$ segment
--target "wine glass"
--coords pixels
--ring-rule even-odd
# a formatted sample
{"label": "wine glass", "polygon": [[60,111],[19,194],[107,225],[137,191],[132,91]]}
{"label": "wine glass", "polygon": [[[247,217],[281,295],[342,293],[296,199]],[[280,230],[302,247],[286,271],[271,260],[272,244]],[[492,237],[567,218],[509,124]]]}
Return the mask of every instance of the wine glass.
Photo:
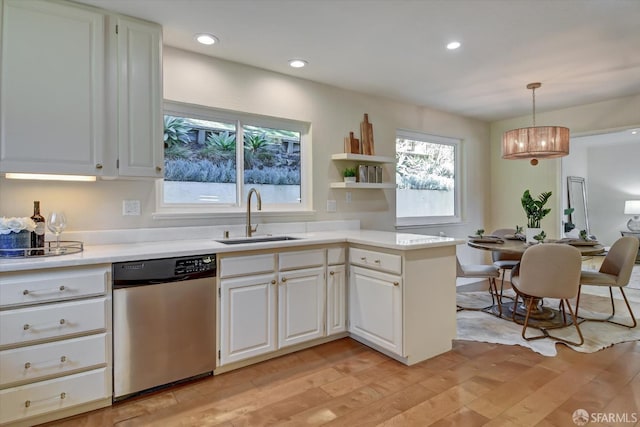
{"label": "wine glass", "polygon": [[60,248],[60,235],[63,231],[67,225],[66,218],[63,212],[58,212],[54,211],[49,214],[48,218],[47,225],[50,231],[54,233],[56,237],[56,247],[54,253],[58,254],[62,252],[62,248]]}

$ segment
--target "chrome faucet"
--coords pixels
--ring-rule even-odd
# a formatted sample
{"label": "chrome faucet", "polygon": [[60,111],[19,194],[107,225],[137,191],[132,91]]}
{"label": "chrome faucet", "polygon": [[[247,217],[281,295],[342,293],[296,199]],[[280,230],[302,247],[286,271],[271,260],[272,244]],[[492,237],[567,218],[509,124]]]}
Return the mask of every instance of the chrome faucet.
{"label": "chrome faucet", "polygon": [[261,210],[261,197],[259,192],[256,188],[251,188],[248,193],[247,200],[246,226],[246,237],[251,237],[253,232],[257,231],[258,225],[257,223],[255,227],[252,227],[251,222],[251,197],[254,192],[256,194],[257,202],[257,210]]}

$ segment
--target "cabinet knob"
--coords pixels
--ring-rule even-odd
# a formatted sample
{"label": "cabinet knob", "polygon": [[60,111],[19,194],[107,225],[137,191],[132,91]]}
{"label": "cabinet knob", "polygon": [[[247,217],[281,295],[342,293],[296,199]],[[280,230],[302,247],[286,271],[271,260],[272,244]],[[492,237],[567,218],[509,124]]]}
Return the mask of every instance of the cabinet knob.
{"label": "cabinet knob", "polygon": [[160,173],[162,171],[162,167],[158,166],[156,166],[156,168],[155,168],[157,173]]}
{"label": "cabinet knob", "polygon": [[361,261],[366,261],[366,257],[361,257]]}
{"label": "cabinet knob", "polygon": [[382,262],[378,259],[377,259],[375,260],[374,261],[375,264],[379,264]]}
{"label": "cabinet knob", "polygon": [[399,286],[399,282],[395,281],[397,282],[393,282],[394,287],[395,286]]}
{"label": "cabinet knob", "polygon": [[276,280],[272,280],[271,283],[273,285],[277,284],[276,283]]}
{"label": "cabinet knob", "polygon": [[66,322],[64,318],[62,319],[60,319],[59,322],[60,325],[64,325]]}
{"label": "cabinet knob", "polygon": [[24,324],[23,329],[24,330],[28,330],[30,329],[30,325],[28,324]]}
{"label": "cabinet knob", "polygon": [[287,281],[286,277],[282,277],[281,281],[284,283]]}
{"label": "cabinet knob", "polygon": [[329,274],[333,276],[335,273],[334,271],[330,271],[330,273]]}
{"label": "cabinet knob", "polygon": [[102,169],[103,167],[103,165],[99,163],[95,165],[96,169]]}
{"label": "cabinet knob", "polygon": [[67,360],[66,356],[61,356],[60,361],[62,363],[66,362]]}
{"label": "cabinet knob", "polygon": [[24,365],[25,370],[26,369],[29,369],[31,367],[31,363],[30,362],[26,362]]}

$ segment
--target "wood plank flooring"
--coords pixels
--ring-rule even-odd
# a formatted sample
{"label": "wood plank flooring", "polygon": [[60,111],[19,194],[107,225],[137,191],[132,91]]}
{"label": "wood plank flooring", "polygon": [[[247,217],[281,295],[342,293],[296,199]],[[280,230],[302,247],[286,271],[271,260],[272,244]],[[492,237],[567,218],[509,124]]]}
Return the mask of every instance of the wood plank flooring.
{"label": "wood plank flooring", "polygon": [[349,338],[340,340],[248,367],[115,404],[111,407],[44,425],[64,427],[105,426],[234,426],[416,426],[575,426],[571,415],[578,409],[585,409],[592,416],[610,417],[601,422],[590,422],[590,426],[640,426],[640,342],[621,343],[593,354],[581,354],[559,344],[557,357],[545,357],[522,347],[455,340],[452,351],[416,365],[407,367]]}

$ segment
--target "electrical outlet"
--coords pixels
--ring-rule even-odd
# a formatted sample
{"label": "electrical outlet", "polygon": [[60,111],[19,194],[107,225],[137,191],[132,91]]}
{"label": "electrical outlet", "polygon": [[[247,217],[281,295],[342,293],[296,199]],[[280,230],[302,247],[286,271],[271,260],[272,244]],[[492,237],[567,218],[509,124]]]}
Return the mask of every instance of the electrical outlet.
{"label": "electrical outlet", "polygon": [[139,216],[141,212],[141,209],[140,200],[123,200],[122,211],[122,215],[125,216]]}
{"label": "electrical outlet", "polygon": [[336,200],[327,200],[327,206],[326,208],[327,212],[336,212],[337,208],[336,207]]}
{"label": "electrical outlet", "polygon": [[346,202],[347,203],[351,203],[352,199],[352,193],[349,191],[347,191],[345,196]]}

